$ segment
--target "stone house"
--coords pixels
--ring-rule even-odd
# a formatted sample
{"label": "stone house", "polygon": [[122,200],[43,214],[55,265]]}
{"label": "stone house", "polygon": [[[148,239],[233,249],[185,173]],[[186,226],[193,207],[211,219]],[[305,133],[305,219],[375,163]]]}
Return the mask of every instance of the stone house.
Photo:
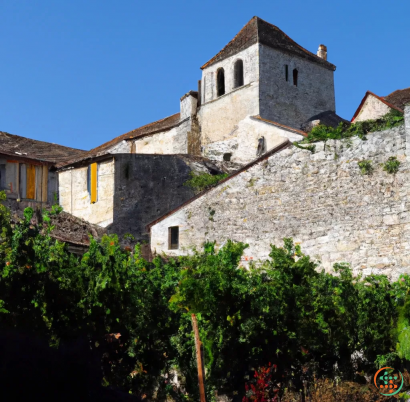
{"label": "stone house", "polygon": [[410,102],[410,88],[399,90],[397,90],[384,97],[381,97],[369,91],[367,91],[350,122],[354,123],[361,121],[371,120],[380,118],[393,109],[403,113],[405,104]]}
{"label": "stone house", "polygon": [[59,164],[63,163],[71,159],[85,154],[86,151],[22,137],[4,132],[0,132],[0,190],[5,190],[9,203],[13,204],[15,209],[23,209],[28,206],[34,207],[38,206],[42,207],[53,203],[58,193],[58,179],[56,171]]}
{"label": "stone house", "polygon": [[[410,260],[410,104],[405,111],[405,125],[368,135],[366,142],[356,137],[349,143],[342,140],[335,140],[317,144],[315,153],[295,147],[287,140],[222,181],[215,187],[197,196],[148,225],[152,253],[165,253],[171,256],[189,254],[194,247],[200,249],[205,241],[217,241],[217,246],[221,246],[228,238],[249,244],[243,258],[243,264],[268,258],[271,243],[281,247],[284,237],[291,237],[300,244],[304,252],[321,261],[321,265],[329,271],[335,262],[350,262],[355,272],[373,273],[383,273],[394,279],[408,270]],[[391,156],[395,156],[401,163],[398,173],[394,175],[384,171],[382,165]],[[370,159],[374,170],[373,175],[362,175],[357,162]]]}

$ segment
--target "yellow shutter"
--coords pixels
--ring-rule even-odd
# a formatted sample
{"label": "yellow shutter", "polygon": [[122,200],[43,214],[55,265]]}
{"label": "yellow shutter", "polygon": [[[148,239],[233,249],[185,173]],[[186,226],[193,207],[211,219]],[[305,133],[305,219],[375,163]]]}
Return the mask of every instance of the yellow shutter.
{"label": "yellow shutter", "polygon": [[35,171],[35,167],[36,166],[27,164],[26,167],[26,198],[29,199],[35,199],[35,175],[36,177]]}
{"label": "yellow shutter", "polygon": [[91,166],[91,203],[95,203],[97,200],[97,163],[92,163]]}

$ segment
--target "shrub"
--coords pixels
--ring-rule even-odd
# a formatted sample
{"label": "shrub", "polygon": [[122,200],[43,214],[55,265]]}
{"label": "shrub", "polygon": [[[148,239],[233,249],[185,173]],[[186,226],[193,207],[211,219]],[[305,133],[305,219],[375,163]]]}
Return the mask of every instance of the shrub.
{"label": "shrub", "polygon": [[190,179],[183,184],[191,188],[196,192],[199,192],[214,186],[224,179],[228,176],[228,174],[224,174],[212,175],[208,173],[200,173],[190,172]]}
{"label": "shrub", "polygon": [[373,172],[373,168],[370,160],[364,160],[357,163],[360,169],[362,175],[369,175]]}
{"label": "shrub", "polygon": [[335,128],[322,125],[315,126],[308,134],[308,137],[302,142],[308,142],[325,141],[333,139],[344,139],[356,136],[362,139],[366,139],[366,135],[371,132],[386,130],[404,124],[404,117],[402,113],[392,108],[391,111],[381,118],[376,120],[371,120],[359,122],[353,124],[341,123]]}
{"label": "shrub", "polygon": [[385,162],[383,166],[383,170],[387,171],[390,174],[394,174],[398,172],[400,164],[401,164],[400,161],[398,161],[396,157],[392,156]]}

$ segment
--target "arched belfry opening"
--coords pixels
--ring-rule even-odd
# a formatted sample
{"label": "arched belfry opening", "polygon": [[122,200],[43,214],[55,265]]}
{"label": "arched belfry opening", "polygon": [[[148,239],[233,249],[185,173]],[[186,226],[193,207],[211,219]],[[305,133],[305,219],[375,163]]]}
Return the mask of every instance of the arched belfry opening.
{"label": "arched belfry opening", "polygon": [[234,67],[234,88],[236,88],[244,85],[244,78],[243,65],[243,61],[240,59],[239,59],[235,62]]}
{"label": "arched belfry opening", "polygon": [[293,71],[293,84],[294,86],[298,86],[298,71],[299,70],[295,69]]}
{"label": "arched belfry opening", "polygon": [[221,96],[225,94],[225,79],[224,70],[223,68],[219,68],[217,72],[217,96]]}

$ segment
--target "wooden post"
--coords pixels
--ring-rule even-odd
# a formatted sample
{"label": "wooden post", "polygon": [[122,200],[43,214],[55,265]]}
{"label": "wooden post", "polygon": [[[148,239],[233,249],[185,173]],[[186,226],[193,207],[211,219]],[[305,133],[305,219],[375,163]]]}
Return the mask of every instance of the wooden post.
{"label": "wooden post", "polygon": [[197,321],[195,314],[192,314],[191,316],[193,328],[194,329],[195,341],[196,352],[197,362],[198,378],[200,398],[200,402],[206,402],[205,396],[204,379],[204,375],[202,358],[201,349],[201,342],[199,337],[199,333]]}

